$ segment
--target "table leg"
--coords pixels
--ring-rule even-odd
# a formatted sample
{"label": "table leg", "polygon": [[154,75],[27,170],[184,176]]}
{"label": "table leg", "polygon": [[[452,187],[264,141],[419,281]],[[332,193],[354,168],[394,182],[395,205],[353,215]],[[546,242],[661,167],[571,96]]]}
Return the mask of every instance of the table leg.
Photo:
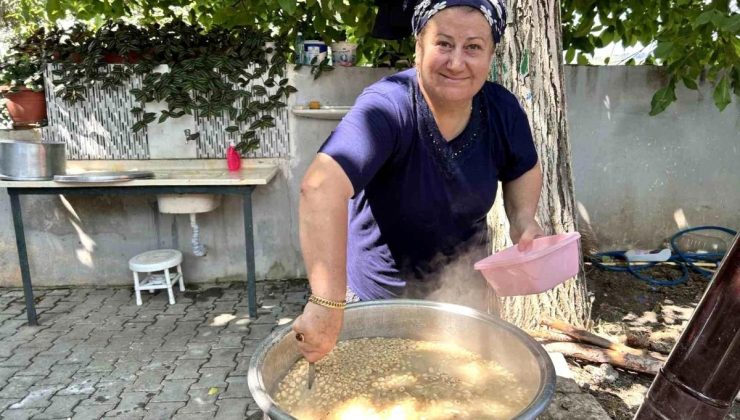
{"label": "table leg", "polygon": [[16,194],[10,189],[8,189],[10,199],[15,235],[23,286],[26,305],[26,312],[29,325],[34,326],[38,325],[30,274],[25,238],[20,202],[18,194]]}
{"label": "table leg", "polygon": [[252,186],[244,189],[243,200],[243,211],[244,227],[247,273],[247,285],[248,307],[250,318],[257,318],[256,286],[255,261],[254,250],[253,224],[251,192],[252,194]]}

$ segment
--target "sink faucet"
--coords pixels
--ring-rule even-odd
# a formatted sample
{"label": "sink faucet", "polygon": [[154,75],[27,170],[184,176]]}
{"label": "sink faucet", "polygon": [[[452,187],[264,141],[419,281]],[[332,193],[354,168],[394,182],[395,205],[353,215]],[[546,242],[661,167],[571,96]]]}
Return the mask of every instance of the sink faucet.
{"label": "sink faucet", "polygon": [[201,133],[197,132],[191,134],[191,130],[190,129],[186,129],[185,128],[184,133],[186,137],[186,145],[189,141],[193,140],[194,141],[200,138],[200,134]]}

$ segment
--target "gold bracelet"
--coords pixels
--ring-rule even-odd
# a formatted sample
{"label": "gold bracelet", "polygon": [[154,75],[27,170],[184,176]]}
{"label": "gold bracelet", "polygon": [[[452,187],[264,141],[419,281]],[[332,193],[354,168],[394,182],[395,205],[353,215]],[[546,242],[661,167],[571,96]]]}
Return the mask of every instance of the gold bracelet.
{"label": "gold bracelet", "polygon": [[308,301],[315,304],[329,308],[336,309],[344,309],[346,305],[346,302],[334,301],[323,298],[317,296],[312,294],[309,298]]}

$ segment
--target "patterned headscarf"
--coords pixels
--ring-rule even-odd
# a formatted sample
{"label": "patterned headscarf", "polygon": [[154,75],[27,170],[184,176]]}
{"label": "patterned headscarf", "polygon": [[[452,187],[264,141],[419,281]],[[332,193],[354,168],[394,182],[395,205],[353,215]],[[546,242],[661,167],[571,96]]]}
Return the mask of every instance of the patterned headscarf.
{"label": "patterned headscarf", "polygon": [[418,35],[431,18],[440,11],[447,8],[457,6],[469,6],[481,11],[491,27],[493,38],[496,44],[498,44],[504,32],[506,25],[506,13],[504,0],[422,0],[416,5],[412,21],[412,27],[414,35]]}

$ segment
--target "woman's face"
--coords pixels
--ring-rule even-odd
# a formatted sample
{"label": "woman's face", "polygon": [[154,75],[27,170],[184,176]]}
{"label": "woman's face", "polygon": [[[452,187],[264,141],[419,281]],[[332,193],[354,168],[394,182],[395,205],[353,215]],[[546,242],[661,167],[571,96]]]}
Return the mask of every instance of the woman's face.
{"label": "woman's face", "polygon": [[416,65],[420,75],[420,82],[429,99],[441,105],[470,101],[475,94],[480,90],[487,78],[495,47],[490,26],[480,11],[466,7],[451,7],[437,13],[426,25],[416,43]]}

